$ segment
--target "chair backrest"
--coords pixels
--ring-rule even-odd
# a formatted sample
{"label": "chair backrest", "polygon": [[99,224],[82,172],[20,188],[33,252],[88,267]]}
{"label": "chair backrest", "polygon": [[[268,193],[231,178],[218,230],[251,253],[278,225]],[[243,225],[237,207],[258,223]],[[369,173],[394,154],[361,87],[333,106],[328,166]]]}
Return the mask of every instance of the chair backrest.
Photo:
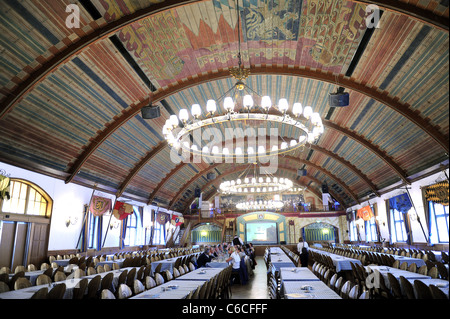
{"label": "chair backrest", "polygon": [[154,272],[156,273],[160,273],[161,272],[162,264],[163,263],[159,263],[156,267]]}
{"label": "chair backrest", "polygon": [[116,299],[113,293],[108,289],[103,289],[101,293],[101,299]]}
{"label": "chair backrest", "polygon": [[156,283],[158,286],[164,283],[164,279],[162,275],[159,273],[155,273],[155,279]]}
{"label": "chair backrest", "polygon": [[82,278],[73,290],[73,299],[76,300],[82,300],[86,292],[86,290],[88,286],[89,280],[86,278]]}
{"label": "chair backrest", "polygon": [[186,272],[183,266],[184,265],[180,265],[178,268],[179,274],[180,276],[185,274]]}
{"label": "chair backrest", "polygon": [[363,291],[359,297],[358,299],[369,299],[370,297],[370,295],[368,291]]}
{"label": "chair backrest", "polygon": [[126,284],[127,279],[128,271],[126,268],[125,270],[121,272],[121,275],[120,273],[118,280],[118,285],[117,283],[118,287],[120,284]]}
{"label": "chair backrest", "polygon": [[14,290],[17,290],[27,288],[32,286],[32,284],[29,279],[28,279],[25,277],[18,277],[14,284]]}
{"label": "chair backrest", "polygon": [[97,265],[97,269],[96,267],[97,273],[101,273],[105,272],[105,270],[103,266],[101,265]]}
{"label": "chair backrest", "polygon": [[174,266],[173,271],[173,277],[176,278],[180,276],[180,271],[176,268]]}
{"label": "chair backrest", "polygon": [[112,270],[111,266],[109,264],[105,264],[103,267],[105,272],[108,272]]}
{"label": "chair backrest", "polygon": [[438,268],[436,267],[432,267],[434,268],[429,269],[427,273],[427,275],[434,279],[437,279],[439,276],[438,272]]}
{"label": "chair backrest", "polygon": [[136,275],[136,268],[133,268],[128,271],[126,283],[130,288],[133,287],[134,282]]}
{"label": "chair backrest", "polygon": [[48,289],[47,287],[43,287],[34,293],[31,297],[31,299],[47,299],[48,295]]}
{"label": "chair backrest", "polygon": [[405,260],[405,262],[402,262],[400,266],[400,269],[403,270],[407,270],[408,266],[408,264]]}
{"label": "chair backrest", "polygon": [[3,281],[0,281],[0,293],[10,291],[10,289],[7,283]]}
{"label": "chair backrest", "polygon": [[145,283],[146,289],[150,289],[156,286],[157,286],[156,282],[154,278],[150,276],[146,276],[145,279]]}
{"label": "chair backrest", "polygon": [[74,278],[81,278],[85,276],[86,276],[86,272],[83,270],[78,268],[78,270],[77,268],[74,272]]}
{"label": "chair backrest", "polygon": [[36,266],[33,264],[29,264],[27,267],[27,271],[35,271],[36,270]]}
{"label": "chair backrest", "polygon": [[395,298],[399,298],[400,299],[402,298],[402,294],[399,282],[398,282],[397,278],[390,273],[387,273],[388,279],[390,286]]}
{"label": "chair backrest", "polygon": [[182,266],[184,270],[185,273],[191,272],[190,271],[189,267],[185,264],[182,265]]}
{"label": "chair backrest", "polygon": [[95,268],[91,266],[87,268],[87,275],[90,275],[88,276],[92,275],[97,274],[97,272]]}
{"label": "chair backrest", "polygon": [[137,279],[134,280],[133,289],[133,293],[136,295],[145,291],[145,288],[141,281]]}
{"label": "chair backrest", "polygon": [[126,299],[132,296],[132,292],[130,287],[129,286],[125,284],[121,284],[118,288],[118,299]]}
{"label": "chair backrest", "polygon": [[343,277],[339,277],[336,281],[334,288],[334,290],[338,293],[339,293],[343,284]]}
{"label": "chair backrest", "polygon": [[442,262],[436,262],[436,267],[438,270],[439,276],[441,279],[448,280],[449,276],[447,269]]}
{"label": "chair backrest", "polygon": [[47,299],[63,299],[66,289],[66,285],[65,283],[61,283],[59,284],[58,284],[54,287],[48,292]]}
{"label": "chair backrest", "polygon": [[428,269],[427,271],[427,267],[426,265],[422,265],[424,266],[419,267],[418,271],[417,271],[418,273],[423,275],[427,275]]}
{"label": "chair backrest", "polygon": [[169,281],[173,279],[173,277],[172,273],[168,270],[167,271],[166,269],[165,274],[167,281]]}
{"label": "chair backrest", "polygon": [[54,277],[55,278],[53,278],[55,282],[64,281],[68,278],[67,277],[64,272],[58,270],[58,271],[55,272]]}
{"label": "chair backrest", "polygon": [[40,266],[40,270],[47,270],[50,266],[49,264],[44,262],[44,264],[43,262]]}
{"label": "chair backrest", "polygon": [[400,261],[399,260],[395,260],[393,264],[392,265],[393,268],[395,268],[399,269],[400,267]]}
{"label": "chair backrest", "polygon": [[121,268],[120,267],[118,263],[113,263],[113,270],[117,270]]}
{"label": "chair backrest", "polygon": [[411,272],[415,272],[413,273],[417,272],[417,264],[415,263],[411,263],[408,267],[408,269],[407,270]]}
{"label": "chair backrest", "polygon": [[329,287],[334,287],[335,284],[338,278],[338,275],[337,274],[333,274],[328,284]]}
{"label": "chair backrest", "polygon": [[348,295],[351,288],[351,284],[350,280],[347,280],[342,286],[340,293],[341,297],[345,299],[348,298]]}
{"label": "chair backrest", "polygon": [[195,267],[193,263],[191,262],[189,262],[189,270],[191,271],[195,270]]}
{"label": "chair backrest", "polygon": [[417,295],[417,299],[433,299],[430,288],[420,280],[415,280],[414,283],[414,288]]}
{"label": "chair backrest", "polygon": [[40,285],[49,284],[53,281],[51,279],[48,275],[44,274],[39,275],[36,279],[36,285]]}
{"label": "chair backrest", "polygon": [[97,294],[100,288],[101,284],[102,277],[99,275],[97,275],[89,281],[88,288],[87,296],[85,296],[89,299],[97,299]]}
{"label": "chair backrest", "polygon": [[429,288],[431,292],[433,299],[450,299],[447,296],[441,289],[434,285],[430,285]]}
{"label": "chair backrest", "polygon": [[358,299],[359,290],[359,286],[358,285],[354,285],[350,290],[350,291],[348,295],[349,299]]}
{"label": "chair backrest", "polygon": [[21,265],[19,265],[15,267],[14,273],[23,272],[27,271],[26,270],[25,266]]}
{"label": "chair backrest", "polygon": [[101,290],[108,289],[112,290],[112,285],[114,277],[114,275],[112,272],[107,274],[102,278],[101,283]]}
{"label": "chair backrest", "polygon": [[414,291],[414,288],[410,281],[407,280],[404,276],[400,276],[399,281],[400,279],[400,284],[405,294],[407,299],[416,299]]}

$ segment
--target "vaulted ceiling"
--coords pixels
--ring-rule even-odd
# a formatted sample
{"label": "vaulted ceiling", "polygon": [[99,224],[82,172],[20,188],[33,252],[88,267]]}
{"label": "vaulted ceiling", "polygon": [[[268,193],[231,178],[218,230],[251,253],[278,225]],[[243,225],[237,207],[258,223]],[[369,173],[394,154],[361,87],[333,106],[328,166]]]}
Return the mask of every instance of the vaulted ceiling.
{"label": "vaulted ceiling", "polygon": [[[205,194],[214,194],[223,177],[237,177],[246,167],[235,164],[175,163],[169,160],[169,147],[162,136],[162,127],[169,116],[196,103],[204,106],[208,98],[217,98],[234,84],[227,68],[237,66],[238,42],[241,38],[242,64],[252,72],[246,83],[277,100],[281,97],[311,105],[322,117],[325,131],[316,143],[279,159],[279,174],[320,193],[320,185],[327,182],[333,196],[346,206],[358,203],[370,193],[378,194],[393,185],[410,182],[418,172],[436,167],[448,160],[449,112],[449,2],[444,0],[409,1],[243,0],[239,1],[241,25],[238,29],[235,0],[180,1],[134,0],[79,0],[80,27],[65,23],[70,14],[65,8],[73,1],[4,0],[0,10],[0,100],[0,160],[35,171],[146,203],[155,203],[182,212],[193,198],[193,190],[198,185]],[[329,107],[328,95],[341,87],[350,93],[350,105],[342,108]],[[376,4],[382,12],[377,28],[367,28],[368,4]],[[149,121],[141,117],[140,109],[151,102],[161,108],[161,117]],[[297,176],[297,168],[307,168],[307,176]],[[215,172],[218,179],[211,181],[205,177],[208,172]]]}

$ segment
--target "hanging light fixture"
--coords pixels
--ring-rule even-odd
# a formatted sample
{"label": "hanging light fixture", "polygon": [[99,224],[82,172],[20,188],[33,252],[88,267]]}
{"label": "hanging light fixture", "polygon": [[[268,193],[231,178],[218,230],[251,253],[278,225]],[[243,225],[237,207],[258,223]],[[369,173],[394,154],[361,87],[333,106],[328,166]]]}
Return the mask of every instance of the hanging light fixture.
{"label": "hanging light fixture", "polygon": [[[296,150],[308,143],[313,144],[325,130],[319,114],[313,111],[311,106],[304,106],[298,101],[289,106],[289,101],[285,98],[280,98],[277,104],[273,104],[272,99],[266,95],[262,96],[246,85],[244,81],[250,75],[250,70],[243,67],[241,59],[240,44],[240,30],[239,5],[237,4],[239,50],[237,55],[238,59],[238,66],[229,69],[231,75],[236,81],[234,86],[217,99],[209,99],[203,109],[198,103],[192,104],[190,112],[186,109],[181,109],[178,115],[171,115],[163,127],[163,135],[170,146],[178,151],[183,150],[187,152],[209,158],[234,159],[247,159],[256,160],[271,156],[275,156]],[[249,138],[246,145],[228,147],[228,144],[221,143],[209,146],[216,146],[213,152],[201,145],[202,143],[194,138],[194,131],[214,127],[219,125],[233,127],[241,125],[248,128],[248,121],[252,123],[258,123],[261,128],[280,128],[293,133],[296,137],[281,141],[277,140],[276,144],[269,142],[270,136],[266,134],[266,140],[258,140],[258,145],[251,145]],[[221,110],[226,110],[222,113],[219,112],[219,105]]]}
{"label": "hanging light fixture", "polygon": [[257,200],[253,201],[247,201],[236,204],[236,208],[240,210],[277,210],[281,209],[284,205],[283,201],[277,200]]}

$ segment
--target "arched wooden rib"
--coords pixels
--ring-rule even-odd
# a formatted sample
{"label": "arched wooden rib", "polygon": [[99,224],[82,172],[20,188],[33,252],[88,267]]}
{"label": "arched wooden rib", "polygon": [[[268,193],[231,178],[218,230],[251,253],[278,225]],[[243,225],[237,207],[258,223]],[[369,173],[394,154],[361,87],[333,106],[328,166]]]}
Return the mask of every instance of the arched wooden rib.
{"label": "arched wooden rib", "polygon": [[123,193],[130,182],[145,165],[160,152],[163,148],[167,146],[167,142],[165,141],[161,141],[163,142],[158,143],[153,149],[148,152],[146,156],[140,160],[138,164],[131,170],[129,174],[122,183],[116,194],[116,197],[120,197]]}

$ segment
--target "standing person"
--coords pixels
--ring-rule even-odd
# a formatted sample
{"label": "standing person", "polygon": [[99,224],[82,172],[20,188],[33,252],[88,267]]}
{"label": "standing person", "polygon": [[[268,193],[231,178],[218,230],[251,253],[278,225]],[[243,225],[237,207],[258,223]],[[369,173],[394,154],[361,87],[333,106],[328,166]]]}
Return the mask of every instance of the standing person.
{"label": "standing person", "polygon": [[303,247],[301,251],[300,257],[300,261],[301,267],[306,267],[308,266],[308,262],[309,254],[307,248]]}
{"label": "standing person", "polygon": [[307,242],[302,239],[304,238],[300,237],[299,239],[299,243],[297,245],[297,250],[300,255],[302,251],[303,246],[304,247],[307,249],[309,248],[307,247],[309,247]]}
{"label": "standing person", "polygon": [[[239,255],[239,247],[238,245],[234,245],[234,250],[226,261],[227,263],[232,262],[232,274],[240,274],[240,261],[241,259]],[[231,281],[233,276],[230,277]]]}

